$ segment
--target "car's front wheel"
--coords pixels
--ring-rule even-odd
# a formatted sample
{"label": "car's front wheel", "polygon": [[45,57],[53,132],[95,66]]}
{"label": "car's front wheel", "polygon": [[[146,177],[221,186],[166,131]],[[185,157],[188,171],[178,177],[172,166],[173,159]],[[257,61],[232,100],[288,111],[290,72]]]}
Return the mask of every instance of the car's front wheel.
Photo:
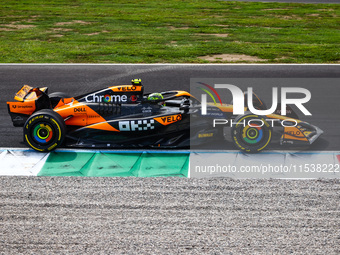
{"label": "car's front wheel", "polygon": [[255,153],[259,152],[267,147],[271,140],[272,136],[272,128],[264,118],[260,116],[253,114],[245,114],[247,115],[238,116],[233,123],[237,123],[232,126],[231,133],[232,138],[235,145],[240,149],[245,152],[250,153]]}
{"label": "car's front wheel", "polygon": [[24,126],[24,140],[27,145],[37,151],[44,152],[48,152],[53,150],[60,146],[63,142],[65,137],[66,130],[66,126],[64,121],[62,117],[57,113],[52,110],[48,109],[44,109],[37,112],[30,116],[26,122]]}

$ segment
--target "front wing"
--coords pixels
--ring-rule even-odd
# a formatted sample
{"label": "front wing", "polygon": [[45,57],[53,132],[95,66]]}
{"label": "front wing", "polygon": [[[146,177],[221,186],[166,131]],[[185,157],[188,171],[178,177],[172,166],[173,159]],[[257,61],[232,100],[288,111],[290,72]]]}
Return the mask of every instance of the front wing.
{"label": "front wing", "polygon": [[280,140],[280,145],[287,144],[292,144],[296,145],[305,144],[311,144],[317,140],[323,133],[323,131],[319,128],[306,122],[301,122],[294,126],[288,127],[284,127],[284,130]]}

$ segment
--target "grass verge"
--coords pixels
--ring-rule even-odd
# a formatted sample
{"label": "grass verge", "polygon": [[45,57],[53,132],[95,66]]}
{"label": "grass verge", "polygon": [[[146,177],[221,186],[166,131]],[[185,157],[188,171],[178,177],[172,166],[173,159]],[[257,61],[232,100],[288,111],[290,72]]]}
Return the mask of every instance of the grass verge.
{"label": "grass verge", "polygon": [[340,5],[311,4],[266,3],[252,2],[253,3],[209,0],[150,0],[146,1],[140,0],[81,0],[75,1],[53,0],[49,1],[41,0],[19,0],[15,1],[1,1],[0,6],[0,62],[7,63],[164,63],[248,62],[279,63],[338,63],[340,59],[340,21],[339,17]]}

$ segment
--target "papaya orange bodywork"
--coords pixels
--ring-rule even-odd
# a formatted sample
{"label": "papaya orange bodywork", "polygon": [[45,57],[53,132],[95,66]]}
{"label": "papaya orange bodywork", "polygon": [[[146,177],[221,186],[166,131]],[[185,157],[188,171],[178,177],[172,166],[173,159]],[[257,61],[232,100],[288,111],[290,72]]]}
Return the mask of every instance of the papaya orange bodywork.
{"label": "papaya orange bodywork", "polygon": [[[90,107],[85,104],[79,102],[73,98],[69,98],[64,100],[64,104],[59,107],[57,107],[54,109],[59,115],[65,119],[66,119],[65,123],[66,125],[79,126],[84,126],[102,122],[106,122],[106,120],[96,112],[90,108]],[[60,101],[58,105],[62,104]]]}
{"label": "papaya orange bodywork", "polygon": [[285,139],[294,140],[304,141],[308,141],[308,139],[306,137],[307,134],[306,134],[302,131],[296,127],[292,126],[293,127],[285,127],[284,130],[283,138]]}
{"label": "papaya orange bodywork", "polygon": [[16,113],[28,115],[32,115],[36,108],[34,100],[28,100],[30,101],[18,102],[7,102],[7,103],[9,107],[11,112]]}

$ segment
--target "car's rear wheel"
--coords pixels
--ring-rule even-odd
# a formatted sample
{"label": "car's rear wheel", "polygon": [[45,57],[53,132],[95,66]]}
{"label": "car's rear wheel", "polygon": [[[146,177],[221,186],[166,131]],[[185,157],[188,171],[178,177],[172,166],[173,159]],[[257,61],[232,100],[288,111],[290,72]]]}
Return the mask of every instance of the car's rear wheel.
{"label": "car's rear wheel", "polygon": [[27,145],[37,151],[44,152],[48,152],[53,150],[59,147],[63,143],[65,136],[66,130],[66,126],[64,121],[62,117],[57,113],[52,110],[48,109],[44,109],[37,112],[30,116],[26,122],[24,126],[24,140]]}
{"label": "car's rear wheel", "polygon": [[272,136],[272,128],[264,118],[260,116],[252,114],[247,114],[237,117],[234,122],[236,124],[232,126],[231,133],[232,138],[235,145],[240,149],[245,152],[250,153],[255,153],[259,152],[267,147],[271,140]]}

